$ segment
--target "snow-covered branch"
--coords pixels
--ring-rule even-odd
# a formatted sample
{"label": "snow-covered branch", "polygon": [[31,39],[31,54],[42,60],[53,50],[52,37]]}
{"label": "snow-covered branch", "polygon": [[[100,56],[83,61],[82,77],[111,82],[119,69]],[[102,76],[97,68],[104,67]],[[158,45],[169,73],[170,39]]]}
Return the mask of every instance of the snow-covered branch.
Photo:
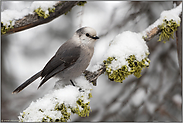
{"label": "snow-covered branch", "polygon": [[82,5],[81,2],[77,1],[40,1],[34,1],[30,7],[31,8],[26,8],[21,11],[11,10],[6,10],[2,12],[1,13],[1,34],[9,34],[17,32],[31,28],[39,25],[47,23],[51,21],[61,15],[68,12],[70,10],[76,5]]}
{"label": "snow-covered branch", "polygon": [[[142,69],[149,66],[150,61],[147,57],[149,54],[147,47],[144,43],[143,41],[150,41],[152,38],[160,33],[159,40],[159,41],[164,40],[168,40],[173,37],[174,33],[177,29],[178,26],[180,26],[180,22],[181,20],[179,16],[181,16],[182,10],[182,3],[181,3],[175,8],[167,11],[163,11],[161,14],[159,19],[142,32],[140,33],[128,32],[124,32],[115,37],[111,43],[108,50],[108,53],[106,53],[106,57],[98,70],[94,72],[86,71],[84,73],[87,79],[95,85],[96,85],[96,81],[99,76],[105,72],[106,72],[110,80],[118,82],[122,82],[128,75],[133,74],[137,77],[141,77],[140,73]],[[142,51],[137,48],[136,47],[142,47],[139,49],[144,49],[144,51]],[[134,48],[132,45],[129,44],[135,44]],[[138,45],[137,41],[140,41]],[[139,52],[141,53],[143,54],[139,54]],[[123,43],[121,42],[126,41]],[[133,53],[131,52],[134,51]]]}
{"label": "snow-covered branch", "polygon": [[160,33],[159,41],[160,40],[168,40],[173,37],[174,32],[178,29],[177,28],[180,24],[181,19],[180,18],[179,16],[181,16],[182,10],[182,3],[181,3],[175,8],[170,10],[164,11],[161,13],[160,18],[146,29],[142,32],[143,36],[145,41],[150,41],[152,38]]}
{"label": "snow-covered branch", "polygon": [[91,111],[89,104],[90,102],[92,86],[85,78],[85,77],[82,76],[75,79],[76,84],[75,86],[69,85],[65,86],[64,84],[63,86],[63,81],[58,81],[55,86],[56,87],[43,97],[31,103],[29,107],[22,112],[19,117],[19,121],[24,122],[66,122],[70,120],[71,113],[77,114],[81,117],[87,117]]}

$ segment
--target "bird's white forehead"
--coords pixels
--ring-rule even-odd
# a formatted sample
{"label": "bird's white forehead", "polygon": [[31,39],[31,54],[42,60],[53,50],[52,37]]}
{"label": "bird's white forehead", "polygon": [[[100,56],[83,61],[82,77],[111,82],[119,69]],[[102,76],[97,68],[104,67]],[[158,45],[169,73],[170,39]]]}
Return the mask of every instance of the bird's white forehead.
{"label": "bird's white forehead", "polygon": [[85,33],[89,33],[91,35],[96,35],[96,31],[92,28],[91,27],[87,27],[85,28],[84,29]]}
{"label": "bird's white forehead", "polygon": [[76,32],[80,35],[88,33],[93,36],[96,36],[96,32],[93,28],[89,27],[85,27],[78,29]]}

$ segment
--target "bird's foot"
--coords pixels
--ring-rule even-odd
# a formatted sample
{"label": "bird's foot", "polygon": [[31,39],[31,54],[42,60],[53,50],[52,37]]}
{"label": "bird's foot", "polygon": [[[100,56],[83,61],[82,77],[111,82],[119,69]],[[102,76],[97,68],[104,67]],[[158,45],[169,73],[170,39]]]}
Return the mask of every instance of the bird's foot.
{"label": "bird's foot", "polygon": [[[74,86],[76,86],[72,80],[70,80],[71,84]],[[83,88],[79,88],[80,93],[81,92],[83,92],[85,91],[81,89]]]}

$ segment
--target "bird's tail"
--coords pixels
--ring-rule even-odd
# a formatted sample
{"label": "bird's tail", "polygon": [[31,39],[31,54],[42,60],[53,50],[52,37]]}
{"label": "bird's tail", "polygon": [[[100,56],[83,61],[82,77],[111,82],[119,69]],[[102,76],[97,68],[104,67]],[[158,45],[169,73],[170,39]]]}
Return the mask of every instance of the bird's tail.
{"label": "bird's tail", "polygon": [[37,73],[30,78],[18,87],[12,92],[12,94],[17,93],[18,93],[26,87],[33,82],[42,75],[41,74],[42,71],[41,71]]}

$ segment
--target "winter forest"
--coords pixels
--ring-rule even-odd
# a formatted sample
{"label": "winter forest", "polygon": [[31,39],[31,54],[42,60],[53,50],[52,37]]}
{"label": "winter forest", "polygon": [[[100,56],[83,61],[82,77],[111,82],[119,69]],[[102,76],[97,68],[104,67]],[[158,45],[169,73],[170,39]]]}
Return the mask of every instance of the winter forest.
{"label": "winter forest", "polygon": [[[0,1],[1,9],[1,122],[74,122],[78,121],[93,122],[176,122],[182,122],[182,1],[149,2],[145,1],[56,1]],[[75,85],[67,84],[55,77],[51,78],[42,86],[38,89],[41,78],[39,78],[19,93],[12,93],[15,89],[33,75],[42,69],[51,58],[55,54],[59,47],[72,37],[76,31],[82,27],[91,27],[95,29],[98,37],[94,47],[94,53],[89,65],[82,75],[74,80]]]}

